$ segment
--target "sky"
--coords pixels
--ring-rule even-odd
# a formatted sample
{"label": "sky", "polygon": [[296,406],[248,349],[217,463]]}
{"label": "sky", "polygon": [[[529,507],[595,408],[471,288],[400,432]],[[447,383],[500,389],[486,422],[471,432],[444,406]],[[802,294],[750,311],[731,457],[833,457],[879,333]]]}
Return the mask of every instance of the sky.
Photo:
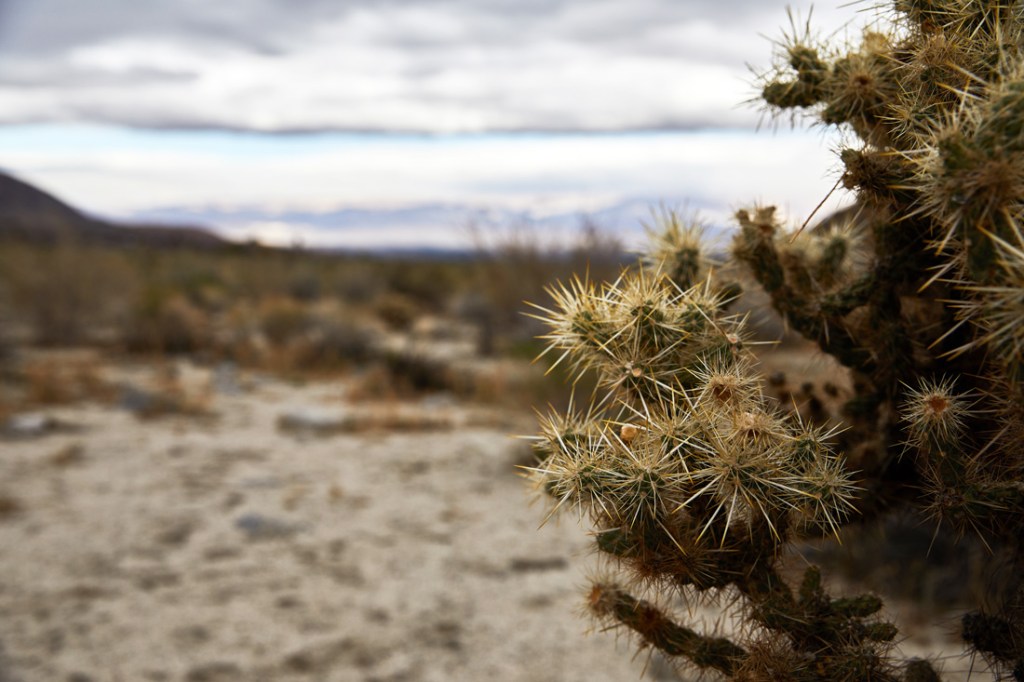
{"label": "sky", "polygon": [[[834,152],[841,139],[818,128],[769,121],[749,101],[757,92],[749,63],[766,69],[772,58],[772,40],[790,25],[785,4],[756,0],[220,0],[0,0],[0,167],[95,215],[117,218],[205,223],[231,237],[322,246],[457,246],[466,239],[465,223],[524,221],[563,228],[585,214],[626,233],[658,203],[698,211],[712,224],[726,224],[733,209],[753,201],[777,203],[800,223],[836,182]],[[823,36],[865,16],[844,0],[828,0],[813,7],[813,24]],[[796,5],[792,10],[801,26],[811,7]]]}

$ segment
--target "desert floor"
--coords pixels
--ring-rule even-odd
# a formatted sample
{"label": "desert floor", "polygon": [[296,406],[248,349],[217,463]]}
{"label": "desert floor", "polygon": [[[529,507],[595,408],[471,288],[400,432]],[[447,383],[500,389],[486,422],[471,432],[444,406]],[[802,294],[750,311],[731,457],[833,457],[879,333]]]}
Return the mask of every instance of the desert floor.
{"label": "desert floor", "polygon": [[[186,384],[201,386],[208,415],[167,415],[143,420],[130,409],[140,396],[130,393],[111,404],[86,404],[44,409],[45,424],[34,434],[9,435],[0,442],[0,490],[8,501],[0,522],[0,679],[5,682],[387,680],[541,681],[680,679],[665,661],[634,652],[630,641],[598,630],[579,612],[587,576],[597,569],[586,534],[570,516],[539,528],[546,502],[530,504],[531,492],[514,465],[527,461],[528,445],[512,436],[532,429],[531,417],[462,403],[446,396],[375,406],[347,400],[345,381],[293,384],[267,377],[219,378],[185,367]],[[120,367],[123,385],[159,386],[150,367]]]}

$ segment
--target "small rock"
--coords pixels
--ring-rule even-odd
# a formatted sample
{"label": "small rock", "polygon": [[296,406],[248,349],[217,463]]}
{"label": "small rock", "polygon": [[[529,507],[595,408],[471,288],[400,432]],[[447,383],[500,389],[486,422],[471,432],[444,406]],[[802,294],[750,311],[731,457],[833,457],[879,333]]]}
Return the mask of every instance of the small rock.
{"label": "small rock", "polygon": [[564,570],[568,568],[568,561],[563,557],[550,557],[548,558],[515,558],[510,561],[509,569],[514,572],[536,572],[554,570]]}
{"label": "small rock", "polygon": [[443,391],[429,394],[420,400],[420,406],[428,410],[438,410],[455,408],[458,404],[458,399],[450,392]]}
{"label": "small rock", "polygon": [[125,384],[120,387],[120,393],[118,401],[118,406],[122,409],[135,414],[144,414],[152,412],[159,401],[159,397],[152,393],[129,384]]}
{"label": "small rock", "polygon": [[351,415],[340,411],[315,408],[299,408],[279,416],[277,423],[279,430],[313,435],[324,436],[351,430],[356,426],[356,422]]}
{"label": "small rock", "polygon": [[238,395],[242,393],[242,388],[239,381],[237,363],[226,361],[220,363],[214,370],[212,376],[212,385],[214,390],[218,393],[226,395]]}
{"label": "small rock", "polygon": [[43,436],[58,430],[62,424],[49,415],[39,412],[12,415],[4,425],[3,432],[10,437],[19,438],[33,438]]}
{"label": "small rock", "polygon": [[235,522],[235,527],[242,531],[249,540],[263,540],[287,538],[297,533],[303,528],[299,525],[254,513],[241,516]]}

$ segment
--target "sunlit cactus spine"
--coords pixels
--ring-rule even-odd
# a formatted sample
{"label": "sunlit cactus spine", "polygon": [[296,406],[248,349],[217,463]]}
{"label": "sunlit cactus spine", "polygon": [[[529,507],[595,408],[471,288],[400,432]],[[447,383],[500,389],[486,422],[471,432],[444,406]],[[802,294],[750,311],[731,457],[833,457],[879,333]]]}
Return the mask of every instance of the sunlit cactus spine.
{"label": "sunlit cactus spine", "polygon": [[738,593],[748,602],[752,621],[767,632],[788,633],[788,649],[761,642],[750,651],[727,638],[702,634],[677,623],[658,606],[638,598],[614,579],[595,582],[589,601],[593,614],[632,629],[649,645],[704,668],[749,679],[772,679],[779,655],[812,673],[854,680],[862,671],[890,675],[883,655],[896,630],[875,616],[882,604],[872,597],[835,601],[821,591],[816,571],[808,571],[803,595],[785,584],[775,569],[779,552],[794,535],[837,531],[852,510],[856,486],[830,445],[833,432],[785,419],[764,393],[753,355],[744,342],[743,320],[730,316],[709,278],[685,290],[652,263],[650,268],[627,274],[616,282],[599,286],[578,281],[553,289],[556,307],[548,312],[550,352],[582,371],[595,370],[606,395],[583,412],[545,416],[537,446],[545,458],[532,472],[537,483],[556,500],[555,510],[569,508],[587,516],[597,528],[597,547],[621,561],[631,579],[667,591]]}
{"label": "sunlit cactus spine", "polygon": [[[802,115],[847,132],[840,183],[855,199],[845,219],[821,228],[789,227],[770,205],[738,211],[731,259],[750,274],[791,328],[837,360],[849,377],[854,392],[835,413],[808,420],[769,397],[743,319],[729,312],[741,290],[716,275],[700,239],[700,225],[667,210],[657,215],[648,255],[612,283],[577,281],[552,287],[553,304],[537,313],[549,326],[547,357],[598,377],[598,391],[590,405],[543,417],[532,479],[555,500],[553,511],[571,509],[593,525],[597,547],[622,573],[594,581],[587,602],[595,617],[634,632],[642,644],[703,670],[740,680],[938,680],[937,666],[922,660],[899,661],[891,649],[897,629],[879,616],[883,603],[875,596],[834,597],[826,593],[817,567],[792,585],[780,573],[782,553],[807,535],[840,536],[847,523],[871,523],[896,510],[911,509],[957,535],[971,533],[1012,566],[998,602],[962,616],[961,638],[1003,678],[1024,679],[1024,284],[1024,4],[1002,0],[896,0],[855,43],[838,46],[817,43],[808,27],[796,27],[780,41],[777,65],[763,75],[761,100],[770,114]],[[739,617],[735,633],[703,632],[675,619],[672,603],[723,595]]]}

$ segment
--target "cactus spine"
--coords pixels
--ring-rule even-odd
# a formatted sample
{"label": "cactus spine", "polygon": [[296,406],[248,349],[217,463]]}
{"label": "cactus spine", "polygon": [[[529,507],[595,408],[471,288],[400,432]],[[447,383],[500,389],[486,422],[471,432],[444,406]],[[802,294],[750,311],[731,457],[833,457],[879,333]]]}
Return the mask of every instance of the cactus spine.
{"label": "cactus spine", "polygon": [[[792,327],[849,371],[855,391],[839,413],[811,422],[787,414],[767,396],[742,320],[728,312],[738,288],[711,276],[697,226],[664,212],[643,263],[611,283],[572,282],[552,289],[554,304],[542,312],[550,357],[597,376],[600,393],[586,410],[545,416],[536,444],[541,460],[530,475],[556,502],[555,509],[574,508],[593,523],[597,547],[622,567],[624,580],[596,580],[587,601],[595,616],[634,632],[642,644],[697,667],[742,680],[938,680],[930,662],[894,660],[891,647],[897,630],[878,616],[883,603],[871,595],[834,599],[823,590],[818,569],[809,567],[799,585],[789,585],[778,573],[780,553],[800,537],[821,532],[838,536],[844,524],[868,522],[893,509],[913,507],[942,527],[979,535],[987,546],[1010,557],[1018,580],[1024,575],[1024,121],[1024,5],[1004,0],[899,0],[858,43],[833,48],[794,30],[781,44],[778,64],[763,76],[761,98],[768,112],[805,115],[853,133],[858,141],[840,152],[842,183],[856,198],[856,216],[830,229],[788,231],[771,206],[739,211],[731,258],[746,268]],[[1000,674],[1024,681],[1024,582],[991,609],[964,614],[961,637]],[[731,596],[744,624],[733,639],[698,632],[674,621],[667,608],[632,596],[630,582],[667,597]]]}

